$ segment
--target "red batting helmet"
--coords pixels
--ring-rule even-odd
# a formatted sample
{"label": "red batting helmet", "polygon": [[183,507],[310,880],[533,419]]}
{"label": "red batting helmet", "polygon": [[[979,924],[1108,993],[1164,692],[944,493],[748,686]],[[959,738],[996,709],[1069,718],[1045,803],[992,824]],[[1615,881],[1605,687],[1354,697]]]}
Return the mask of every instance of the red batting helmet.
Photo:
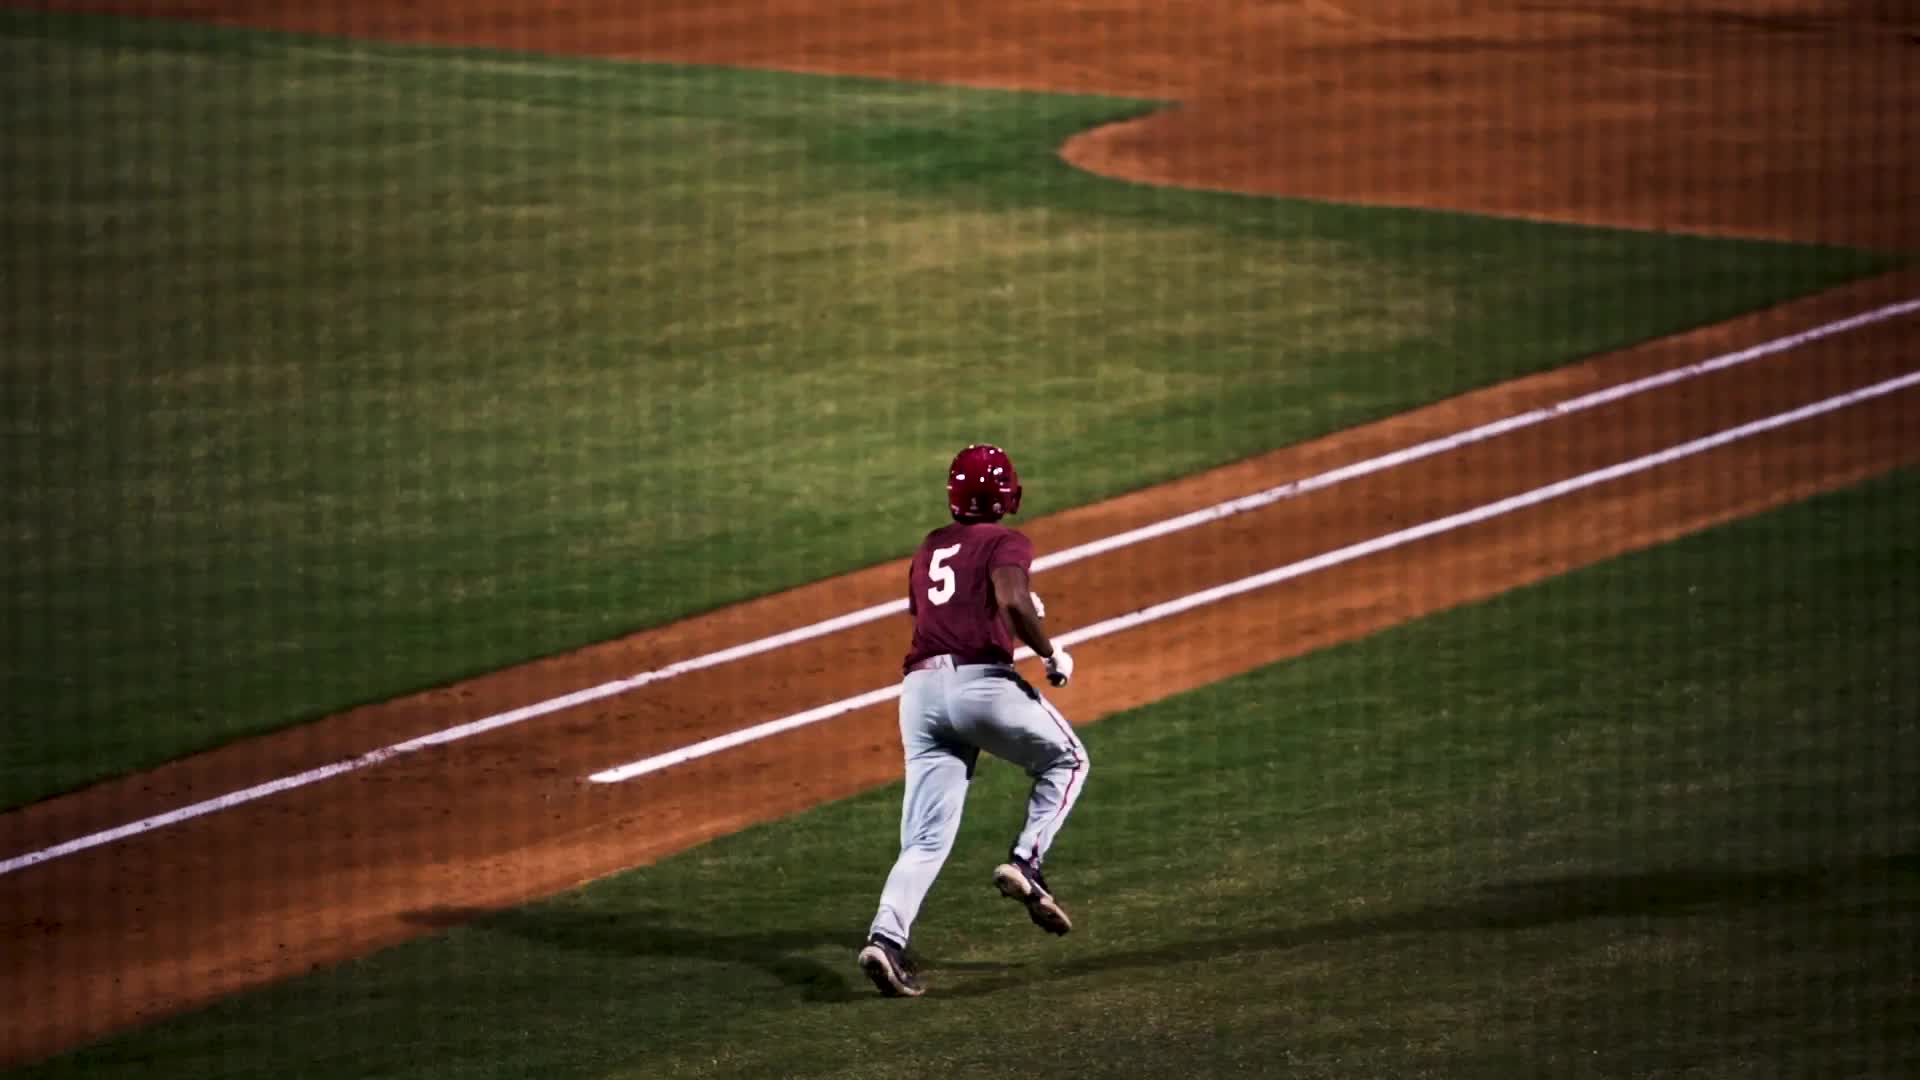
{"label": "red batting helmet", "polygon": [[1018,512],[1022,490],[1014,464],[1003,450],[993,445],[973,444],[958,452],[950,466],[947,486],[951,515],[957,519],[995,520],[1004,515]]}

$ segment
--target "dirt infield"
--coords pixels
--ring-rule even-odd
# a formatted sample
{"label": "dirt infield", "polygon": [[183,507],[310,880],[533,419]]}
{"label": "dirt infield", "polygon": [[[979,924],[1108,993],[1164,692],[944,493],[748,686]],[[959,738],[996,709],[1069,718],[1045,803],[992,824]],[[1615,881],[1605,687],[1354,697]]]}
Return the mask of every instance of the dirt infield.
{"label": "dirt infield", "polygon": [[1180,103],[1177,108],[1075,139],[1066,156],[1095,172],[1153,182],[1643,227],[1810,240],[1878,248],[1920,249],[1920,215],[1911,207],[1920,149],[1920,11],[1901,0],[1630,0],[1447,2],[1440,0],[1236,0],[1198,5],[1132,0],[928,4],[914,0],[770,0],[720,5],[704,0],[427,0],[405,5],[373,0],[67,0],[55,6],[393,39],[1141,96]]}
{"label": "dirt infield", "polygon": [[[1658,15],[1609,1],[1578,10],[1502,4],[1467,21],[1438,3],[1406,4],[1387,22],[1330,2],[1218,5],[1170,19],[1157,2],[939,7],[876,2],[827,15],[825,0],[781,0],[746,11],[683,1],[630,9],[582,4],[306,4],[181,1],[62,5],[394,38],[1142,94],[1186,102],[1185,107],[1079,138],[1065,152],[1085,167],[1145,180],[1887,246],[1920,247],[1920,212],[1901,188],[1920,154],[1920,56],[1903,27],[1866,4],[1747,2],[1743,15]],[[422,909],[508,905],[641,863],[749,824],[895,779],[900,771],[892,707],[882,704],[623,785],[586,784],[587,773],[885,685],[905,644],[897,617],[684,676],[0,876],[0,1063],[31,1059],[123,1027],[413,936]],[[1920,459],[1920,391],[1906,391],[1082,646],[1083,680],[1053,695],[1077,723]],[[1896,319],[1047,572],[1038,580],[1056,626],[1075,627],[1493,501],[1913,370],[1916,317]],[[16,854],[897,596],[903,566],[892,563],[560,657],[233,746],[0,817],[0,856]],[[1906,273],[1799,301],[1768,312],[1475,394],[1107,503],[1026,523],[1042,552],[1052,551],[1919,294],[1920,274]]]}

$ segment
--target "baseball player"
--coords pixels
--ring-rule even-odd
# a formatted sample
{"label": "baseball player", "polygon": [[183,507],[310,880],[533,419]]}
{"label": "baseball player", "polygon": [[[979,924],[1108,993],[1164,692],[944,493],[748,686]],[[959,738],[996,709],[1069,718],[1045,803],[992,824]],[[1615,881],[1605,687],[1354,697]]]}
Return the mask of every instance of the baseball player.
{"label": "baseball player", "polygon": [[963,449],[952,461],[947,484],[952,522],[929,533],[911,561],[908,600],[913,627],[898,715],[906,766],[899,855],[886,882],[858,964],[887,996],[918,996],[924,991],[903,957],[911,927],[956,838],[967,790],[981,749],[1021,767],[1033,778],[1025,826],[992,877],[1002,896],[1022,903],[1035,925],[1063,936],[1073,925],[1041,875],[1042,861],[1084,787],[1089,765],[1086,750],[1066,720],[1013,666],[1010,631],[1042,658],[1051,685],[1066,686],[1075,665],[1066,650],[1051,643],[1042,622],[1044,608],[1028,588],[1033,545],[1024,534],[997,522],[1019,508],[1022,491],[1013,463],[1000,447],[975,444]]}

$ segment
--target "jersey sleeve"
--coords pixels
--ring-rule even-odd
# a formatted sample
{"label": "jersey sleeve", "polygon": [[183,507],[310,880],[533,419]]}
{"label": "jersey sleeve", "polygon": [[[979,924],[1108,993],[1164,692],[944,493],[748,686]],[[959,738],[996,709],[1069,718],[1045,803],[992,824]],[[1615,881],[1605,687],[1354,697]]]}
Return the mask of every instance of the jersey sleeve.
{"label": "jersey sleeve", "polygon": [[1033,547],[1031,541],[1021,532],[1008,530],[990,552],[988,564],[989,572],[1000,567],[1011,566],[1024,570],[1030,570],[1033,557]]}
{"label": "jersey sleeve", "polygon": [[917,615],[916,591],[914,587],[914,580],[917,568],[917,554],[915,560],[910,560],[907,575],[907,585],[906,590],[909,615]]}

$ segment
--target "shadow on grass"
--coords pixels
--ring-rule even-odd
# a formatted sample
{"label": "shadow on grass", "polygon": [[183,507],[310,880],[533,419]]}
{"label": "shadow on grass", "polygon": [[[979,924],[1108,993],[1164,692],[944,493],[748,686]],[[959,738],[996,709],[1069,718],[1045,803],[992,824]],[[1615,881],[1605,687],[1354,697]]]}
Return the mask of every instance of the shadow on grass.
{"label": "shadow on grass", "polygon": [[1495,884],[1453,901],[1379,915],[1281,927],[1268,927],[1140,949],[1098,953],[1049,967],[1037,966],[1011,978],[967,982],[942,992],[942,996],[982,996],[1022,985],[1120,970],[1161,967],[1395,934],[1518,930],[1611,918],[1687,918],[1773,907],[1820,904],[1853,904],[1897,891],[1920,924],[1920,852],[1846,862],[1771,870],[1681,869],[1619,875],[1572,876]]}
{"label": "shadow on grass", "polygon": [[[501,909],[438,907],[408,914],[408,919],[417,925],[441,929],[463,926],[511,936],[559,948],[632,957],[678,957],[744,965],[768,972],[785,984],[800,990],[805,1001],[844,1002],[855,997],[853,959],[862,937],[843,926],[832,929],[744,929],[736,933],[712,933],[669,924],[666,912],[645,909],[621,912],[585,911],[562,906]],[[845,948],[844,972],[801,954],[826,944]]]}
{"label": "shadow on grass", "polygon": [[[1502,883],[1450,902],[1367,917],[1265,928],[1138,949],[1096,953],[1054,966],[932,962],[923,968],[932,972],[988,974],[937,990],[942,997],[982,996],[1025,985],[1120,970],[1160,967],[1394,934],[1516,930],[1609,918],[1681,918],[1760,908],[1860,899],[1866,892],[1896,888],[1920,905],[1920,854],[1910,853],[1850,862],[1770,870],[1678,869],[1634,874],[1577,876]],[[539,906],[502,910],[444,907],[412,913],[415,924],[440,929],[467,925],[560,948],[637,957],[677,957],[750,966],[768,972],[812,1003],[843,1002],[872,993],[852,963],[861,936],[846,929],[746,929],[731,933],[712,933],[669,924],[661,911],[608,912]],[[828,945],[845,949],[845,963],[831,966],[801,954]]]}
{"label": "shadow on grass", "polygon": [[[416,925],[437,929],[467,926],[560,948],[636,957],[678,957],[756,967],[799,990],[804,1001],[839,1002],[872,993],[865,979],[858,975],[853,960],[865,937],[861,929],[745,929],[736,933],[712,933],[669,924],[665,912],[647,909],[624,912],[585,911],[561,907],[494,909],[444,906],[411,913],[406,918]],[[832,967],[802,953],[827,945],[844,949],[845,963]],[[1006,971],[1007,965],[987,962],[948,962],[937,965],[947,971]],[[915,955],[915,964],[927,963]]]}

